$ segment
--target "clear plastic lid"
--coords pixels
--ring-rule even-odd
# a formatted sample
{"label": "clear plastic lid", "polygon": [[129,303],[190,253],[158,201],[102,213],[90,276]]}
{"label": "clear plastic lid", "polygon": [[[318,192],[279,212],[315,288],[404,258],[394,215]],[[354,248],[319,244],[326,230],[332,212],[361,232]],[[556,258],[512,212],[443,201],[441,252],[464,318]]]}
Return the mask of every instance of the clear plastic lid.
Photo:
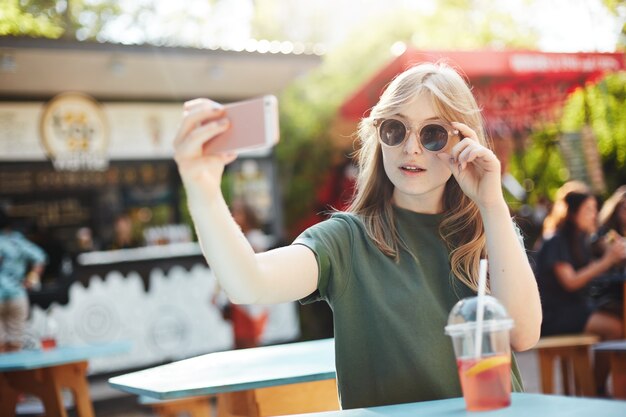
{"label": "clear plastic lid", "polygon": [[[451,336],[460,335],[476,329],[477,297],[470,297],[460,300],[452,309],[448,318],[448,324],[445,328],[445,333]],[[485,294],[483,320],[483,332],[491,332],[511,329],[513,326],[513,321],[502,304],[495,298]]]}

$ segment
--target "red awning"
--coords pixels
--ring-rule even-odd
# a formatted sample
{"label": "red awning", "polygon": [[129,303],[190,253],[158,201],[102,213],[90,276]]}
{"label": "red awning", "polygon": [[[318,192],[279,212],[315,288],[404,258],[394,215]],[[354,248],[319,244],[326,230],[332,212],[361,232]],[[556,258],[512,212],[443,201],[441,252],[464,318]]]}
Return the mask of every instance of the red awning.
{"label": "red awning", "polygon": [[340,115],[347,119],[357,119],[367,115],[370,109],[377,101],[384,88],[397,74],[418,63],[443,61],[456,68],[469,80],[489,126],[496,129],[500,127],[515,130],[525,129],[543,121],[552,120],[559,111],[563,102],[572,90],[596,79],[604,73],[622,70],[626,68],[624,53],[550,53],[530,51],[418,51],[409,47],[405,52],[393,60],[376,74],[347,100],[340,108]]}

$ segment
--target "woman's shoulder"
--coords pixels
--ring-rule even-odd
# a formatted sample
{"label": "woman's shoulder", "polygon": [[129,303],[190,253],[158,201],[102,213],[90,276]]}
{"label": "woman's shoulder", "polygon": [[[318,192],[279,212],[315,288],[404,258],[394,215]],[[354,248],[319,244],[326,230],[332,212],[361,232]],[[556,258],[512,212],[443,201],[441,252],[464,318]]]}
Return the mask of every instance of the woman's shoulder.
{"label": "woman's shoulder", "polygon": [[328,218],[319,223],[310,227],[309,229],[339,230],[355,230],[363,228],[363,223],[359,216],[353,213],[345,212],[341,212],[337,211],[330,214]]}
{"label": "woman's shoulder", "polygon": [[352,236],[359,231],[364,229],[363,223],[358,216],[352,213],[344,212],[334,212],[326,219],[306,229],[299,237],[312,237],[316,236],[323,237],[347,237]]}
{"label": "woman's shoulder", "polygon": [[343,211],[339,211],[331,213],[329,220],[334,219],[338,219],[349,224],[357,224],[362,225],[362,223],[361,219],[357,214]]}

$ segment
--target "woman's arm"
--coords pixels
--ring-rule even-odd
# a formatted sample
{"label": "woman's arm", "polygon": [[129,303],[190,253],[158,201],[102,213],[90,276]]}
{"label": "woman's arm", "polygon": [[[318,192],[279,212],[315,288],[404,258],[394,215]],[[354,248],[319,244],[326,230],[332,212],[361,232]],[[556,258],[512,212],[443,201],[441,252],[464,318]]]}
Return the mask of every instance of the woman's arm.
{"label": "woman's arm", "polygon": [[502,302],[515,322],[515,326],[511,333],[511,343],[514,349],[518,351],[526,350],[534,346],[540,337],[540,326],[542,318],[542,313],[537,283],[529,263],[525,250],[520,241],[510,216],[508,208],[503,198],[500,204],[480,208],[485,229],[489,259],[490,282],[492,294]]}
{"label": "woman's arm", "polygon": [[553,267],[555,275],[561,286],[568,291],[575,291],[583,287],[595,278],[606,272],[613,266],[619,263],[626,258],[626,247],[623,240],[619,239],[608,246],[600,259],[593,261],[579,270],[575,270],[573,266],[566,262],[558,262]]}
{"label": "woman's arm", "polygon": [[514,349],[520,351],[528,349],[535,345],[539,338],[542,312],[537,284],[524,249],[519,240],[502,193],[500,163],[493,152],[479,143],[475,132],[464,123],[452,123],[465,137],[453,147],[450,154],[439,154],[440,159],[447,163],[464,193],[474,201],[479,207],[484,226],[489,264],[491,293],[502,302],[515,323],[515,327],[511,330],[511,344]]}
{"label": "woman's arm", "polygon": [[198,99],[185,103],[182,123],[174,143],[175,157],[182,180],[186,190],[189,208],[204,255],[220,284],[231,300],[236,303],[273,303],[296,300],[312,293],[317,287],[318,266],[312,250],[300,245],[276,249],[265,253],[255,254],[252,248],[231,215],[228,207],[221,193],[220,184],[225,165],[235,159],[235,154],[208,154],[204,149],[203,144],[230,128],[221,105],[206,99]]}

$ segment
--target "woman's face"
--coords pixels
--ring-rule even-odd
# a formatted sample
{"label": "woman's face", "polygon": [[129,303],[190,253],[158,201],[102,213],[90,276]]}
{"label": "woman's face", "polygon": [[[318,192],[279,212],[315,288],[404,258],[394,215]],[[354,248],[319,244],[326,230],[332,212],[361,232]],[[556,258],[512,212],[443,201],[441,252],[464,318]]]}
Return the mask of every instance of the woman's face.
{"label": "woman's face", "polygon": [[582,204],[579,209],[574,218],[575,223],[578,229],[584,232],[589,234],[594,233],[597,229],[597,217],[598,213],[597,202],[594,197],[588,197]]}
{"label": "woman's face", "polygon": [[[433,153],[425,150],[420,143],[416,132],[412,131],[409,137],[400,145],[395,147],[381,146],[382,150],[383,164],[386,174],[394,186],[393,201],[399,207],[423,213],[439,213],[442,209],[442,202],[445,185],[451,175],[449,168]],[[413,126],[418,126],[428,119],[440,119],[427,96],[421,95],[400,110],[398,115],[404,118]],[[449,144],[445,149],[449,149]]]}

